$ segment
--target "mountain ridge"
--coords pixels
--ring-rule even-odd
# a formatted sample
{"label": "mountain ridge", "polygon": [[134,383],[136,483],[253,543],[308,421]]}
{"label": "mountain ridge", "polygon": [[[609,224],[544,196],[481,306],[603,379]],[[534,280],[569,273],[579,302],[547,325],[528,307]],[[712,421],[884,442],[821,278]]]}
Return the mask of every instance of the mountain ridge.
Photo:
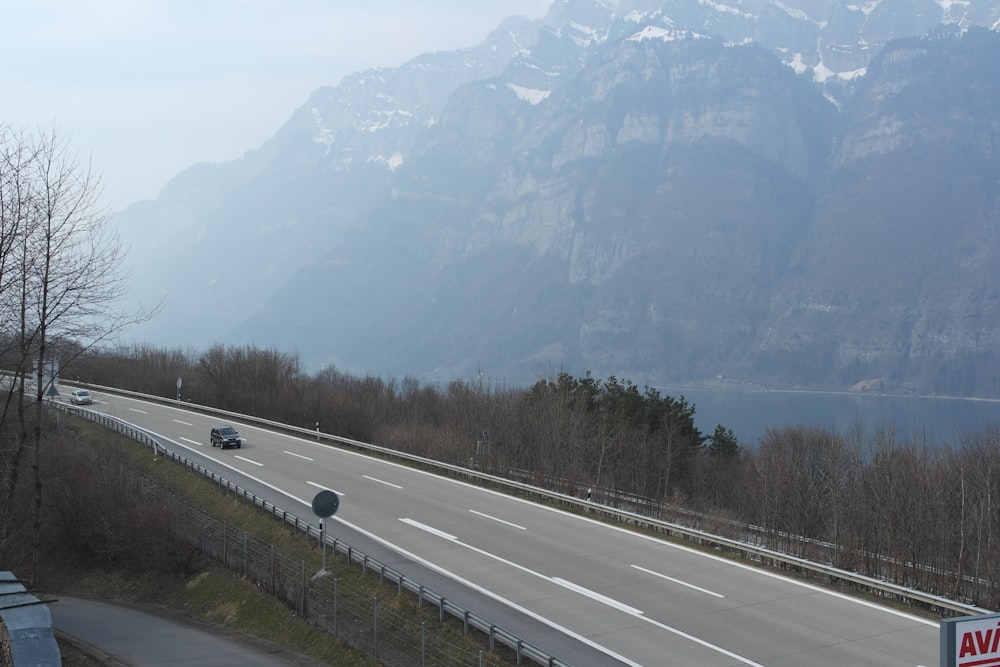
{"label": "mountain ridge", "polygon": [[[120,216],[124,224],[161,219],[184,203],[201,245],[182,238],[161,244],[176,259],[232,247],[239,265],[216,275],[196,265],[183,275],[185,306],[159,327],[161,339],[183,344],[254,342],[299,351],[308,365],[334,364],[350,370],[442,380],[485,372],[521,383],[556,367],[629,377],[652,384],[705,383],[727,378],[782,387],[876,386],[887,391],[997,395],[997,290],[992,286],[997,248],[997,89],[987,65],[997,57],[998,37],[968,17],[997,17],[997,6],[969,8],[960,20],[945,20],[957,5],[941,6],[926,33],[888,39],[858,67],[830,76],[822,56],[768,45],[731,27],[742,23],[780,38],[780,24],[813,25],[817,35],[849,24],[854,34],[889,16],[892,3],[877,3],[861,22],[838,2],[751,3],[762,11],[724,23],[702,4],[686,2],[574,2],[557,2],[542,23],[512,20],[493,32],[485,47],[460,54],[427,54],[396,70],[361,73],[313,94],[273,139],[235,164],[215,166],[230,179],[214,190],[212,168],[183,175],[154,202],[133,206]],[[462,81],[448,69],[478,53],[496,56]],[[898,12],[888,32],[924,29],[923,19]],[[822,25],[809,12],[848,13]],[[440,76],[417,87],[414,71]],[[163,267],[152,261],[145,272],[162,280]],[[910,227],[896,221],[893,207],[910,215]],[[367,98],[347,94],[365,80]]]}

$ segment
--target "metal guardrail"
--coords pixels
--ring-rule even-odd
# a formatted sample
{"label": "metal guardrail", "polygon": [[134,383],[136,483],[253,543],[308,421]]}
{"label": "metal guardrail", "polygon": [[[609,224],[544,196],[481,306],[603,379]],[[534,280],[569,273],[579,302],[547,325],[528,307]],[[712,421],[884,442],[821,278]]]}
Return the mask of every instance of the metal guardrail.
{"label": "metal guardrail", "polygon": [[122,419],[79,406],[67,404],[57,401],[48,402],[66,412],[80,416],[119,433],[153,449],[156,455],[162,454],[208,478],[235,495],[299,530],[306,533],[307,537],[321,539],[335,551],[347,556],[348,565],[360,564],[364,572],[377,572],[381,579],[396,584],[400,592],[406,590],[417,595],[421,605],[426,601],[438,607],[441,622],[447,614],[462,622],[465,633],[471,628],[488,635],[491,650],[499,643],[513,651],[519,666],[526,659],[550,667],[571,667],[567,663],[478,614],[465,608],[346,543],[320,531],[317,527],[199,464],[167,448],[146,431]]}
{"label": "metal guardrail", "polygon": [[[575,510],[681,539],[703,546],[726,551],[746,559],[780,568],[806,572],[815,577],[852,585],[883,598],[945,610],[959,614],[975,615],[991,612],[985,609],[907,587],[876,579],[824,564],[670,522],[657,519],[509,479],[351,439],[207,406],[183,403],[185,408],[268,427],[342,445],[382,457],[401,461],[440,473],[445,473],[481,484],[486,484],[569,507]],[[168,405],[177,406],[176,400],[109,387],[83,384],[90,388]]]}

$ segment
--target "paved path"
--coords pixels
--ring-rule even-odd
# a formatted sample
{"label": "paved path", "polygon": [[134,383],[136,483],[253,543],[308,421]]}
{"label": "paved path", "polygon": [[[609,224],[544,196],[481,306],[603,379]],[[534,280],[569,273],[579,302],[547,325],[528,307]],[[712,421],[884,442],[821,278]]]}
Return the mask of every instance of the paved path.
{"label": "paved path", "polygon": [[250,638],[223,627],[199,624],[131,605],[61,596],[49,605],[56,634],[101,659],[105,664],[138,667],[165,665],[195,665],[208,667],[253,666],[317,665],[321,663],[287,651],[283,648]]}

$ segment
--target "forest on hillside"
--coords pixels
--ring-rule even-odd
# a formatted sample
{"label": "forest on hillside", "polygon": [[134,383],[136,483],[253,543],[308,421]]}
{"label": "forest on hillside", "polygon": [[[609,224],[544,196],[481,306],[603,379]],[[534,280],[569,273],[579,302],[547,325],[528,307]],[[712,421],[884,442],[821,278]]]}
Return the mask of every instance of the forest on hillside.
{"label": "forest on hillside", "polygon": [[136,345],[113,350],[80,352],[62,368],[63,378],[175,399],[178,378],[182,378],[182,401],[243,413],[355,439],[580,496],[591,493],[594,500],[739,538],[751,533],[769,547],[867,575],[988,608],[1000,607],[1000,562],[993,556],[1000,540],[1000,429],[995,425],[962,433],[955,442],[937,443],[899,435],[892,424],[858,425],[845,432],[824,428],[787,426],[768,430],[757,443],[742,443],[721,423],[710,435],[697,430],[694,404],[618,378],[575,377],[566,373],[539,379],[531,388],[513,388],[482,382],[455,381],[443,386],[425,385],[412,378],[356,377],[329,366],[316,373],[304,372],[296,355],[252,346],[214,346],[203,353]]}

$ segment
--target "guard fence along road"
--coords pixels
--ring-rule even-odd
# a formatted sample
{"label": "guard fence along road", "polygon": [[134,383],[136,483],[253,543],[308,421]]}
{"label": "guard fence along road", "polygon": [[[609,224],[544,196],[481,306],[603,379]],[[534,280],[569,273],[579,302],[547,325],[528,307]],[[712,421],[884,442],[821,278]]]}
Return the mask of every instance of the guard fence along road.
{"label": "guard fence along road", "polygon": [[[357,451],[400,462],[439,474],[481,485],[488,486],[613,521],[677,538],[691,543],[725,552],[747,560],[834,584],[847,585],[859,591],[887,600],[949,614],[983,614],[989,610],[908,587],[880,580],[743,541],[722,536],[626,510],[504,478],[359,441],[206,406],[184,403],[184,409],[236,419],[274,430],[321,440]],[[177,401],[156,396],[96,385],[85,385],[89,388],[176,407]]]}
{"label": "guard fence along road", "polygon": [[[269,545],[179,500],[157,485],[137,480],[141,492],[176,514],[185,512],[184,520],[176,522],[186,539],[205,553],[244,575],[300,613],[357,649],[367,652],[385,665],[491,666],[506,664],[494,654],[473,654],[427,631],[425,627],[380,606],[377,599],[363,599],[339,589],[337,580],[329,577],[309,577],[304,562],[286,557]],[[148,432],[116,417],[56,401],[48,401],[51,406],[86,419],[122,434],[207,477],[223,488],[313,538],[325,540],[334,552],[344,555],[350,565],[359,565],[364,572],[396,585],[398,592],[408,591],[416,595],[420,605],[429,604],[437,607],[441,623],[449,616],[461,622],[465,633],[476,630],[488,637],[490,648],[508,647],[519,665],[526,660],[552,667],[569,667],[567,663],[515,635],[476,613],[461,606],[346,543],[320,531],[317,527],[197,463],[167,448]]]}

